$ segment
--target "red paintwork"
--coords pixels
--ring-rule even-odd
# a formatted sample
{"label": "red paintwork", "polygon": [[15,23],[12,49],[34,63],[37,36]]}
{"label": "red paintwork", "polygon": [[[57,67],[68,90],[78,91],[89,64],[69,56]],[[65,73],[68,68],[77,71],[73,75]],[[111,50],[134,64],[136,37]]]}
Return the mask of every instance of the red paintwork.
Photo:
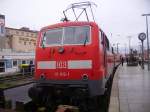
{"label": "red paintwork", "polygon": [[[39,33],[37,42],[36,53],[36,59],[35,63],[36,67],[35,79],[39,79],[41,74],[45,73],[46,79],[57,80],[81,80],[82,78],[82,74],[88,74],[90,80],[99,80],[102,78],[106,77],[109,71],[112,71],[114,63],[114,58],[111,52],[107,53],[106,56],[106,60],[105,60],[104,59],[104,52],[103,48],[100,47],[102,43],[100,43],[98,38],[99,34],[99,28],[97,24],[93,22],[65,22],[61,23],[57,23],[59,24],[52,25],[42,28],[40,32]],[[63,46],[65,50],[66,51],[62,54],[59,54],[58,51],[59,46],[54,46],[46,48],[44,48],[44,49],[40,47],[41,33],[49,29],[57,28],[61,27],[74,26],[81,26],[84,25],[90,25],[91,27],[91,44],[85,46],[81,45],[69,45]],[[65,61],[67,62],[69,60],[93,60],[92,69],[78,69],[72,70],[65,68],[58,68],[54,70],[50,69],[43,70],[41,69],[37,69],[37,62],[40,61],[52,61],[50,60],[59,61]],[[104,67],[104,61],[107,63]],[[62,65],[65,66],[69,66],[66,64]],[[66,74],[70,73],[69,74],[69,75]]]}

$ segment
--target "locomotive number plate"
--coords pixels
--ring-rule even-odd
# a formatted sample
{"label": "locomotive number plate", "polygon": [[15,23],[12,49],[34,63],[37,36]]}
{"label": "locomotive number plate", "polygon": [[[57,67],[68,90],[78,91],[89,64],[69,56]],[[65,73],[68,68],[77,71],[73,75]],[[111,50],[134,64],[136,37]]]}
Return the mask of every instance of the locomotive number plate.
{"label": "locomotive number plate", "polygon": [[66,77],[69,76],[69,72],[55,72],[55,76],[57,76],[58,78],[58,76],[62,77]]}

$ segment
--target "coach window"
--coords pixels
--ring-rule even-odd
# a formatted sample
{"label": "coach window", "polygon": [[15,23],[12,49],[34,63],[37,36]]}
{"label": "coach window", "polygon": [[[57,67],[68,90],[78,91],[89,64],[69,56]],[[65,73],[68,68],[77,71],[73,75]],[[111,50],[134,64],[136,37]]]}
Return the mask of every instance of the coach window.
{"label": "coach window", "polygon": [[103,45],[104,47],[104,36],[105,36],[103,32],[101,32],[101,42]]}
{"label": "coach window", "polygon": [[111,51],[114,55],[114,49],[111,45]]}
{"label": "coach window", "polygon": [[107,50],[109,50],[109,41],[107,37],[105,35],[106,45]]}
{"label": "coach window", "polygon": [[103,45],[102,47],[103,42],[102,44],[103,40],[102,33],[103,32],[99,31],[99,44],[102,49]]}

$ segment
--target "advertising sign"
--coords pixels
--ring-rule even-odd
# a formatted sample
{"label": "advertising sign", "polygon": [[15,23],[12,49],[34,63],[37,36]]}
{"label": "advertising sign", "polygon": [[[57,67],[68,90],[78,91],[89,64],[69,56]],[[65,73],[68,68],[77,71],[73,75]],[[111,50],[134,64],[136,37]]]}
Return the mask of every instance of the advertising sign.
{"label": "advertising sign", "polygon": [[4,15],[0,15],[0,37],[3,37],[5,34],[5,16]]}

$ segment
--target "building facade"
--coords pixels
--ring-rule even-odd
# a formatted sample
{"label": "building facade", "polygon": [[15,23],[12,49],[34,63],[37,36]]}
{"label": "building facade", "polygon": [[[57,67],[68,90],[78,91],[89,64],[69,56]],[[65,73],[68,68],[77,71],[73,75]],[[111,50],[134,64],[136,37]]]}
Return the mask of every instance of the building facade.
{"label": "building facade", "polygon": [[18,72],[20,70],[19,67],[21,64],[25,64],[34,65],[34,62],[35,56],[34,52],[28,53],[22,53],[14,52],[10,52],[6,51],[8,52],[0,52],[0,75],[4,73],[14,72]]}
{"label": "building facade", "polygon": [[20,29],[11,28],[5,27],[6,34],[5,39],[5,49],[7,49],[17,52],[34,52],[36,44],[37,34],[39,32],[31,30],[28,28],[24,27]]}

